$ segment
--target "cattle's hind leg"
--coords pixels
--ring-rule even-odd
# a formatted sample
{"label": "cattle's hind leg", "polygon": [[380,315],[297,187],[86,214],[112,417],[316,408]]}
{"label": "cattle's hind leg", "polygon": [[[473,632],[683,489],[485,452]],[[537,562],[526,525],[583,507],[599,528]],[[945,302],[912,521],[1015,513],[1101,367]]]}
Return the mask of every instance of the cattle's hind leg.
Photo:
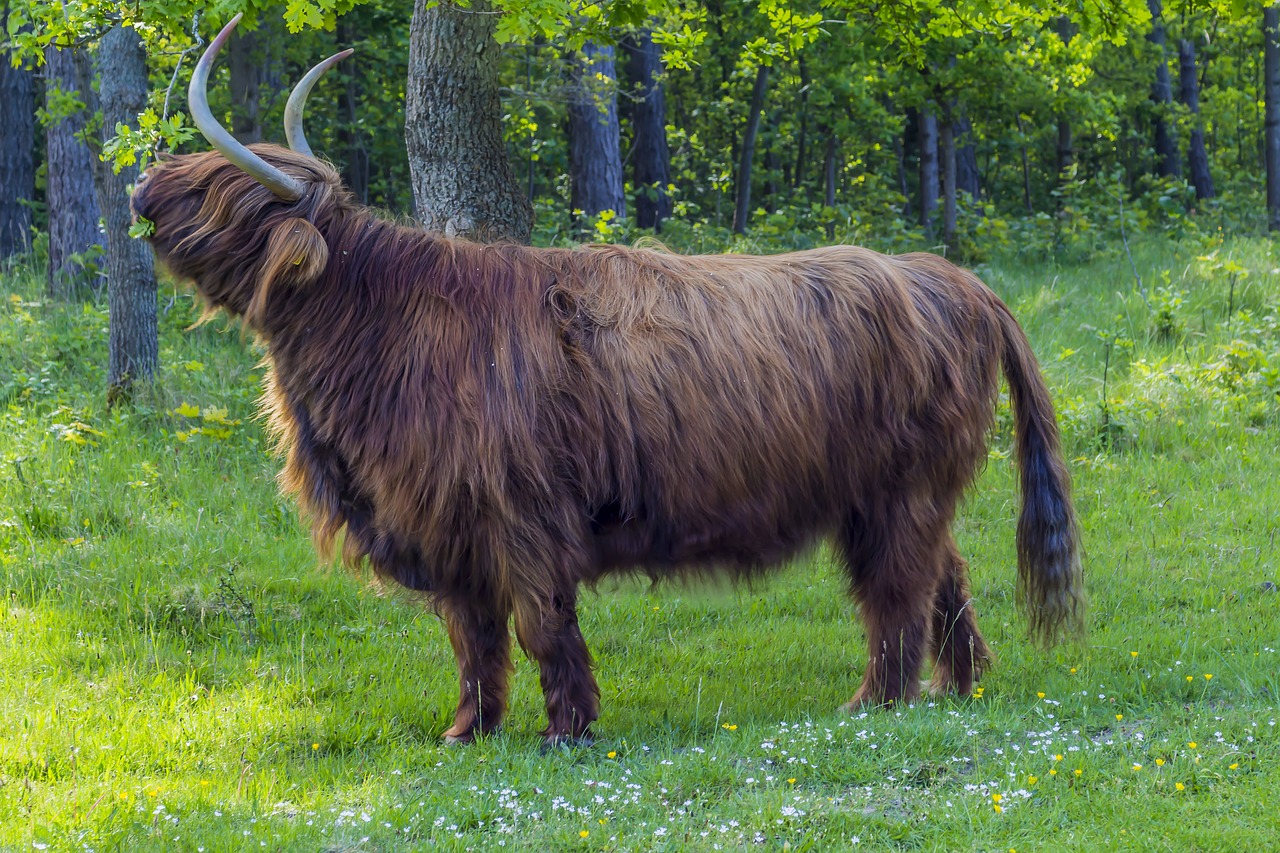
{"label": "cattle's hind leg", "polygon": [[918,681],[931,627],[931,614],[942,568],[941,558],[949,513],[940,518],[928,509],[914,507],[909,500],[888,501],[873,515],[857,515],[848,522],[841,539],[855,595],[859,602],[869,640],[869,660],[863,681],[847,708],[878,706],[915,699],[919,691]]}
{"label": "cattle's hind leg", "polygon": [[460,669],[460,697],[453,724],[443,735],[447,743],[470,743],[477,734],[486,734],[498,730],[506,710],[510,664],[510,640],[508,631],[509,607],[492,602],[459,598],[441,599],[439,608],[446,621],[449,637]]}
{"label": "cattle's hind leg", "polygon": [[517,640],[538,664],[549,723],[542,733],[549,744],[590,739],[589,727],[599,716],[599,691],[591,670],[591,658],[578,625],[576,610],[576,589],[559,591],[550,602],[517,601],[515,619]]}
{"label": "cattle's hind leg", "polygon": [[929,690],[936,694],[952,692],[965,697],[971,693],[973,684],[990,660],[990,651],[978,630],[968,586],[968,567],[952,539],[948,536],[943,557],[943,575],[938,587],[932,617],[932,653],[936,663]]}

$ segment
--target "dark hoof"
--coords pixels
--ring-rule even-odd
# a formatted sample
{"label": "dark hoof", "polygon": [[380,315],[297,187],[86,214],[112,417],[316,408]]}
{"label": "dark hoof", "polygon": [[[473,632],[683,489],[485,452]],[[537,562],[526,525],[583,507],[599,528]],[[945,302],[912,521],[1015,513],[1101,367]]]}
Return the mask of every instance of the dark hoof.
{"label": "dark hoof", "polygon": [[545,736],[541,751],[545,754],[556,751],[572,751],[589,748],[595,745],[596,741],[589,732],[579,736],[560,735],[550,736]]}
{"label": "dark hoof", "polygon": [[872,712],[891,709],[899,705],[909,704],[900,700],[886,699],[876,699],[869,697],[856,697],[849,702],[841,706],[841,710],[850,715],[858,715],[865,712]]}
{"label": "dark hoof", "polygon": [[477,737],[488,737],[497,734],[500,728],[496,727],[489,730],[477,729],[475,728],[468,730],[461,734],[453,734],[446,732],[442,737],[443,744],[447,746],[464,746],[473,743]]}

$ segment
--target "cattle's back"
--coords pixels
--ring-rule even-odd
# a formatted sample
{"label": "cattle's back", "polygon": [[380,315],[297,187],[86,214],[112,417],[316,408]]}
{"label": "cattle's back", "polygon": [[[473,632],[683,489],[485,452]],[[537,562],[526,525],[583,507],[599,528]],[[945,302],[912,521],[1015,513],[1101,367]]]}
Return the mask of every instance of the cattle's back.
{"label": "cattle's back", "polygon": [[[985,286],[941,259],[895,259],[851,246],[775,256],[678,256],[655,251],[601,248],[565,254],[549,302],[560,313],[573,372],[567,395],[586,423],[569,423],[566,441],[608,561],[737,562],[749,567],[775,561],[838,521],[867,489],[881,489],[886,477],[911,477],[910,460],[938,451],[938,442],[982,443],[995,390],[994,335]],[[607,448],[607,461],[594,457],[597,444]]]}

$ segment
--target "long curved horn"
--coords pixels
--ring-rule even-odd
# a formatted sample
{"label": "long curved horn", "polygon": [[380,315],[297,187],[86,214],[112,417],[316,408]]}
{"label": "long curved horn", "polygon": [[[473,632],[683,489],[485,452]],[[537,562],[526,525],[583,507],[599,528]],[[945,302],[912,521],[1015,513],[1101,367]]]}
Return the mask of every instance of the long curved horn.
{"label": "long curved horn", "polygon": [[314,155],[304,135],[303,122],[303,114],[306,100],[313,85],[329,68],[353,53],[354,49],[346,49],[324,60],[312,68],[297,84],[293,89],[286,104],[284,116],[285,133],[289,147],[296,152],[310,156]]}
{"label": "long curved horn", "polygon": [[215,58],[243,15],[238,13],[220,32],[209,45],[194,69],[188,91],[188,102],[193,122],[212,146],[230,161],[282,199],[288,201],[295,201],[303,195],[305,188],[303,183],[268,163],[237,140],[218,122],[208,106],[207,93],[207,81]]}

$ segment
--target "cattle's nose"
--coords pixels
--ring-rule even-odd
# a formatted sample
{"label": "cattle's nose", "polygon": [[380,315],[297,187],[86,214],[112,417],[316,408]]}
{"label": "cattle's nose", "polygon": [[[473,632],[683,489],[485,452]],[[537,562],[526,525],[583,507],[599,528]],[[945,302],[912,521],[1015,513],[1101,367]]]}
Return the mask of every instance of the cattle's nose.
{"label": "cattle's nose", "polygon": [[146,190],[146,185],[147,173],[143,172],[139,177],[130,196],[130,208],[135,220],[137,216],[144,215]]}

